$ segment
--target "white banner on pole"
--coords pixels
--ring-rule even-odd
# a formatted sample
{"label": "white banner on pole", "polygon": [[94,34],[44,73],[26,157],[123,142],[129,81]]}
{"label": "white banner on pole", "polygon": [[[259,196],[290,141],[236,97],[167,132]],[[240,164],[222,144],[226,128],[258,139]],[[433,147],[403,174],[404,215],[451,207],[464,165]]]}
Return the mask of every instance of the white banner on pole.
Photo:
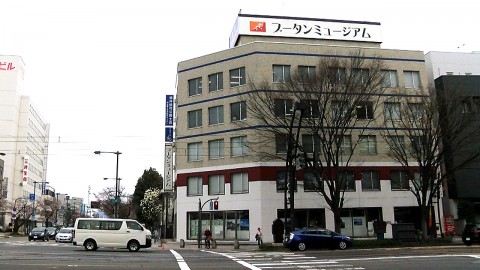
{"label": "white banner on pole", "polygon": [[165,143],[165,154],[164,161],[165,159],[164,166],[164,175],[163,184],[164,182],[163,188],[165,192],[173,191],[173,144],[169,143]]}

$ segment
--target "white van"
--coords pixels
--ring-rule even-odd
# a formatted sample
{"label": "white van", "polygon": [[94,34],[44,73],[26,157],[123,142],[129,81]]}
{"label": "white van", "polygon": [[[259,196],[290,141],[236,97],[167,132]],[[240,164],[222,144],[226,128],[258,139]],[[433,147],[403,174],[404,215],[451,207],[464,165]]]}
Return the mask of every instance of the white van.
{"label": "white van", "polygon": [[131,251],[137,251],[141,248],[147,248],[151,247],[152,241],[152,233],[135,220],[127,219],[94,218],[77,218],[75,222],[74,229],[72,233],[73,237],[73,245],[82,245],[88,251],[94,251],[101,247],[123,248],[127,248]]}

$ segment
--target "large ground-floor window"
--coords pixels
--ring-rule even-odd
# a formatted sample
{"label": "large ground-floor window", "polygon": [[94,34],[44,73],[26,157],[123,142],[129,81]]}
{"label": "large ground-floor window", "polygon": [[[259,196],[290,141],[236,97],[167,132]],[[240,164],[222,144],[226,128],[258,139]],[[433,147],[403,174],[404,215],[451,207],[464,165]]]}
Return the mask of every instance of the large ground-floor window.
{"label": "large ground-floor window", "polygon": [[[316,209],[295,209],[296,229],[307,227],[320,227],[325,228],[325,209],[321,208]],[[277,209],[277,216],[280,220],[284,221],[285,213],[285,209]],[[287,224],[287,233],[289,233],[290,223],[290,212],[291,211],[287,210],[287,220],[286,218]]]}
{"label": "large ground-floor window", "polygon": [[[205,228],[209,227],[215,240],[232,240],[236,239],[241,240],[250,240],[249,215],[249,210],[233,210],[231,211],[220,211],[202,212],[202,235]],[[187,226],[188,230],[187,235],[187,239],[197,239],[198,233],[198,228],[199,216],[198,212],[187,212]]]}
{"label": "large ground-floor window", "polygon": [[341,233],[353,237],[370,237],[374,236],[373,223],[376,220],[382,220],[382,207],[373,207],[371,208],[346,208],[342,209],[341,216],[342,221],[341,228]]}

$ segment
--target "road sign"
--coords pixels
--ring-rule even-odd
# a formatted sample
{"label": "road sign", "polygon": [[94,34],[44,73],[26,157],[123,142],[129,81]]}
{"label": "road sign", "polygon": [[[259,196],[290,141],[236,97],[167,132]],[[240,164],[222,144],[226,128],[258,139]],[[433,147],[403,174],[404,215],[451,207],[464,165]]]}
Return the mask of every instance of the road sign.
{"label": "road sign", "polygon": [[29,199],[30,201],[34,201],[35,199],[35,194],[29,194]]}

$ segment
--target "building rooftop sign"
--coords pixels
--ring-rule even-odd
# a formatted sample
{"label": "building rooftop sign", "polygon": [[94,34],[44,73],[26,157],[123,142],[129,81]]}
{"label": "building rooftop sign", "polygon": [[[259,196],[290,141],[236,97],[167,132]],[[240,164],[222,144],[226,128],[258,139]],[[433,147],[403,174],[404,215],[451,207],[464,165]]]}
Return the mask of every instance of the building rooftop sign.
{"label": "building rooftop sign", "polygon": [[306,18],[277,16],[259,15],[238,14],[238,16],[230,37],[230,48],[234,48],[240,35],[268,36],[279,37],[286,37],[316,39],[343,40],[381,43],[381,38],[380,23],[376,22],[338,20]]}

